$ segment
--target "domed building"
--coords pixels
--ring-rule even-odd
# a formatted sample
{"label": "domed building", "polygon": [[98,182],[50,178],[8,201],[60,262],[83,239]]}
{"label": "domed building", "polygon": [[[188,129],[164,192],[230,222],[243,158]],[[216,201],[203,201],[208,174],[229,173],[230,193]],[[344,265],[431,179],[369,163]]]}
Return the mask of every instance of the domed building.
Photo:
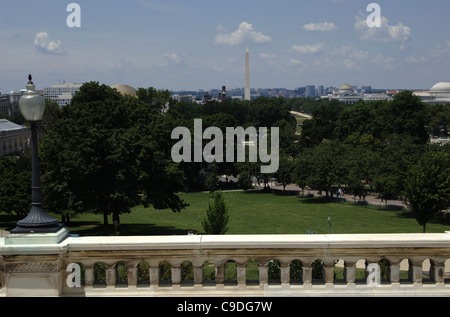
{"label": "domed building", "polygon": [[342,85],[339,89],[339,94],[343,95],[347,94],[348,95],[353,94],[351,95],[355,94],[354,89],[353,91],[353,87],[348,84],[346,84]]}
{"label": "domed building", "polygon": [[428,91],[415,91],[414,94],[418,96],[422,99],[423,102],[430,104],[443,104],[450,103],[450,83],[448,82],[440,82],[435,85]]}
{"label": "domed building", "polygon": [[123,95],[127,95],[135,97],[137,97],[137,90],[133,87],[128,85],[121,84],[117,85],[111,86],[111,88],[115,88],[117,90]]}

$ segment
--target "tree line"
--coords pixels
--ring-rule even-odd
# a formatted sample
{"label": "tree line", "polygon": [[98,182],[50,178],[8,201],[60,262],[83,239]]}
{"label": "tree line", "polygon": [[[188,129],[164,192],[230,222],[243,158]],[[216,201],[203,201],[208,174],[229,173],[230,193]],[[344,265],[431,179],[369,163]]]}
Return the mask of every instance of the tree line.
{"label": "tree line", "polygon": [[[178,212],[187,206],[177,193],[198,190],[215,190],[231,184],[217,182],[220,175],[239,177],[238,188],[249,189],[254,179],[268,186],[269,180],[274,178],[283,185],[296,184],[301,188],[313,188],[331,196],[339,186],[356,197],[363,197],[370,190],[377,193],[382,200],[403,198],[417,214],[423,205],[414,204],[412,200],[428,201],[424,197],[428,194],[430,203],[426,210],[443,210],[449,206],[449,146],[435,146],[430,144],[430,138],[447,135],[450,127],[450,105],[428,106],[408,90],[396,95],[393,101],[360,102],[354,105],[325,100],[271,98],[263,97],[249,101],[229,100],[202,105],[184,102],[175,102],[168,91],[160,91],[153,88],[139,89],[136,97],[124,96],[111,87],[94,82],[83,84],[68,106],[60,108],[49,102],[42,124],[43,134],[40,143],[40,152],[45,210],[67,217],[77,213],[88,212],[102,214],[106,225],[110,216],[115,223],[120,223],[120,214],[130,212],[133,207],[141,204]],[[260,163],[174,163],[171,159],[171,148],[176,141],[170,139],[172,129],[181,126],[193,129],[194,119],[202,119],[205,127],[214,126],[224,130],[228,127],[280,127],[280,160],[278,172],[272,174],[260,174]],[[27,209],[19,206],[19,201],[26,205],[29,181],[26,152],[17,159],[1,157],[0,198],[0,211],[21,214]],[[298,123],[291,110],[309,112],[313,118],[303,122],[300,134],[296,133]],[[434,188],[424,192],[430,178],[437,180]],[[8,189],[24,187],[13,194]],[[419,223],[423,225],[430,219],[426,217]]]}

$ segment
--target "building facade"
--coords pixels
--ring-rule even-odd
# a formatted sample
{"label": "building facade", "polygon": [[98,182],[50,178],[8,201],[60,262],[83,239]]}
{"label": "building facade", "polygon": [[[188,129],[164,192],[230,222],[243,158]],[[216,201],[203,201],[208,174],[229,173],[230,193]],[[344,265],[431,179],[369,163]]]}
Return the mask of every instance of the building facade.
{"label": "building facade", "polygon": [[30,129],[16,124],[5,119],[0,119],[0,155],[9,155],[23,151],[31,146],[30,141],[31,136]]}
{"label": "building facade", "polygon": [[73,96],[80,88],[83,84],[69,83],[60,84],[54,85],[48,88],[44,88],[44,99],[52,100],[56,102],[60,107],[64,106],[70,103]]}

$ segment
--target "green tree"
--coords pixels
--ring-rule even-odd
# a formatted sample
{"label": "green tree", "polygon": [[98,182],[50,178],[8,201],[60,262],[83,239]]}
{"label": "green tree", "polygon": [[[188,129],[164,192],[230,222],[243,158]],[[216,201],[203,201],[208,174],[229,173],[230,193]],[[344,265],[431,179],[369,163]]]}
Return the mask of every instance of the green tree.
{"label": "green tree", "polygon": [[202,224],[203,228],[207,234],[217,235],[218,234],[225,234],[228,230],[227,224],[229,220],[228,207],[225,201],[222,193],[219,191],[214,193],[214,201],[210,202],[206,213],[206,217],[202,220]]}
{"label": "green tree", "polygon": [[112,213],[114,222],[119,222],[119,213],[130,212],[131,208],[139,204],[152,205],[156,208],[170,208],[175,211],[180,211],[185,205],[176,194],[182,187],[182,174],[170,158],[170,142],[166,139],[170,133],[172,125],[177,124],[171,119],[159,114],[149,106],[132,97],[123,96],[113,88],[94,82],[84,84],[73,98],[71,104],[62,108],[61,118],[43,138],[41,153],[45,202],[48,210],[59,213],[69,210],[77,212],[103,213],[104,223],[108,223],[107,216]]}
{"label": "green tree", "polygon": [[21,217],[23,217],[27,215],[31,208],[31,159],[28,151],[19,158],[13,157],[0,156],[0,212],[4,212],[8,214],[15,214]]}
{"label": "green tree", "polygon": [[425,233],[427,222],[438,212],[447,209],[450,205],[450,155],[446,153],[438,151],[427,151],[421,157],[418,162],[409,169],[407,175],[405,182],[404,200],[413,216],[414,216],[419,224],[423,226],[423,232]]}
{"label": "green tree", "polygon": [[277,172],[274,175],[278,182],[282,184],[283,188],[283,192],[285,192],[286,186],[292,183],[293,183],[294,175],[294,163],[292,157],[280,156],[279,163],[279,168]]}
{"label": "green tree", "polygon": [[252,188],[252,182],[250,173],[247,171],[242,171],[239,175],[238,182],[238,186],[246,192],[247,190]]}

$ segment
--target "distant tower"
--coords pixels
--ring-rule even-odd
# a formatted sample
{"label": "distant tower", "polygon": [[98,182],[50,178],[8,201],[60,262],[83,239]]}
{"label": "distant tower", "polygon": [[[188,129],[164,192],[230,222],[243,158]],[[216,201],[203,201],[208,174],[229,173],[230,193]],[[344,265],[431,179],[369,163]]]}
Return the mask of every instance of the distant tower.
{"label": "distant tower", "polygon": [[245,95],[244,99],[246,100],[250,100],[251,99],[250,94],[250,70],[249,51],[247,47],[245,55]]}

